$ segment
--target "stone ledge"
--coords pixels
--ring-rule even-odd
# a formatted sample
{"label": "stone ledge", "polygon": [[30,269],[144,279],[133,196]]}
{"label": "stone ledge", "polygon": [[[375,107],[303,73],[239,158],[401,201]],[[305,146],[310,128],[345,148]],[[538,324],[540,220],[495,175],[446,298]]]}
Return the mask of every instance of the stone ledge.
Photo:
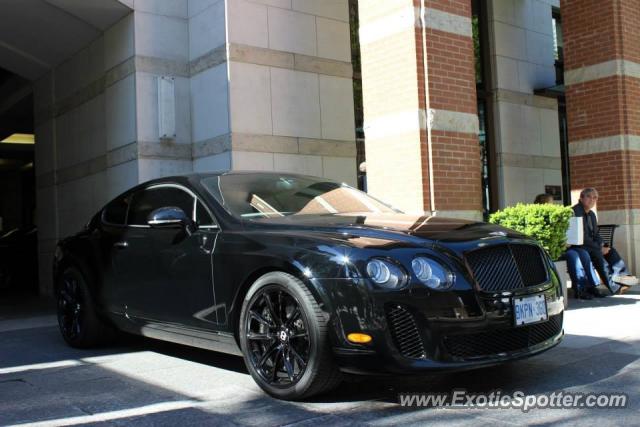
{"label": "stone ledge", "polygon": [[632,135],[624,134],[606,137],[582,140],[574,141],[570,141],[569,146],[569,156],[577,156],[619,151],[640,151],[640,135]]}
{"label": "stone ledge", "polygon": [[594,80],[615,76],[623,76],[636,78],[640,78],[640,63],[628,60],[621,59],[617,59],[565,71],[564,78],[566,86],[583,83]]}
{"label": "stone ledge", "polygon": [[500,102],[504,102],[521,105],[526,105],[540,108],[556,110],[557,112],[558,104],[556,99],[534,95],[527,93],[520,92],[503,89],[497,89],[495,92],[495,101]]}

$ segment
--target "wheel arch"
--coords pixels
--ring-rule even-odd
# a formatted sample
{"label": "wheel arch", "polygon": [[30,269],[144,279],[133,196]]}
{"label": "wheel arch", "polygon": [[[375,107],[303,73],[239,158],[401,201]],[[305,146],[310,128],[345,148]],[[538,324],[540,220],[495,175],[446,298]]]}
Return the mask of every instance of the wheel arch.
{"label": "wheel arch", "polygon": [[239,330],[240,316],[244,299],[253,283],[261,277],[269,273],[276,272],[281,272],[289,274],[303,282],[307,287],[320,307],[328,314],[329,311],[326,299],[322,297],[323,292],[305,275],[303,271],[292,263],[284,262],[276,263],[258,268],[249,274],[239,287],[230,310],[230,325],[232,329],[236,343],[240,346],[239,339]]}

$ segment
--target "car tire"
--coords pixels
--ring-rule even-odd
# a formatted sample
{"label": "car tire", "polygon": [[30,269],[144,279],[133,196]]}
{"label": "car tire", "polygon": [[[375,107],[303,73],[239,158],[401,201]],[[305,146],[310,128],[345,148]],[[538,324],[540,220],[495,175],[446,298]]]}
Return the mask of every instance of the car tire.
{"label": "car tire", "polygon": [[342,377],[334,361],[329,336],[329,325],[328,316],[321,309],[306,285],[296,277],[283,272],[270,272],[261,277],[252,285],[244,299],[239,322],[238,335],[246,367],[258,385],[271,396],[287,400],[298,400],[329,391],[341,383]]}
{"label": "car tire", "polygon": [[56,289],[57,315],[59,328],[64,339],[71,347],[80,348],[89,348],[105,344],[112,341],[116,334],[115,329],[99,318],[86,281],[85,275],[77,267],[69,266],[61,273]]}

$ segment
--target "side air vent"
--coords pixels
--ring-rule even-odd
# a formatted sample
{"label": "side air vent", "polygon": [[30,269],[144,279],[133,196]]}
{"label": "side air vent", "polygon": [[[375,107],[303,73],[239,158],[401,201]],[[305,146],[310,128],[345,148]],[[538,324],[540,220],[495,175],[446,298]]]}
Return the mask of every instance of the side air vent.
{"label": "side air vent", "polygon": [[423,343],[419,333],[413,315],[400,305],[391,305],[386,308],[387,318],[394,341],[398,349],[403,356],[414,359],[424,359],[426,356]]}

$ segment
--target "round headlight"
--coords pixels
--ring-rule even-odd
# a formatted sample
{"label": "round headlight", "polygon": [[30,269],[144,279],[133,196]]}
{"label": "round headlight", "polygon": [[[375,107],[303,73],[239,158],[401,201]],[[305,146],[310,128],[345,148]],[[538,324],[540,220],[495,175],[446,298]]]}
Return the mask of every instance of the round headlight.
{"label": "round headlight", "polygon": [[388,267],[383,261],[379,260],[371,260],[367,265],[367,272],[370,278],[376,283],[380,284],[384,283],[388,281],[390,277],[390,272]]}
{"label": "round headlight", "polygon": [[377,285],[386,288],[396,289],[402,287],[406,282],[406,275],[402,269],[393,262],[381,259],[373,258],[367,264],[366,269],[368,277]]}
{"label": "round headlight", "polygon": [[420,281],[431,289],[440,290],[448,289],[452,286],[454,279],[453,274],[436,261],[426,257],[415,257],[412,262],[412,268],[415,275]]}
{"label": "round headlight", "polygon": [[429,280],[433,275],[431,267],[428,261],[424,258],[415,258],[412,262],[412,267],[415,274],[418,279],[423,282]]}

